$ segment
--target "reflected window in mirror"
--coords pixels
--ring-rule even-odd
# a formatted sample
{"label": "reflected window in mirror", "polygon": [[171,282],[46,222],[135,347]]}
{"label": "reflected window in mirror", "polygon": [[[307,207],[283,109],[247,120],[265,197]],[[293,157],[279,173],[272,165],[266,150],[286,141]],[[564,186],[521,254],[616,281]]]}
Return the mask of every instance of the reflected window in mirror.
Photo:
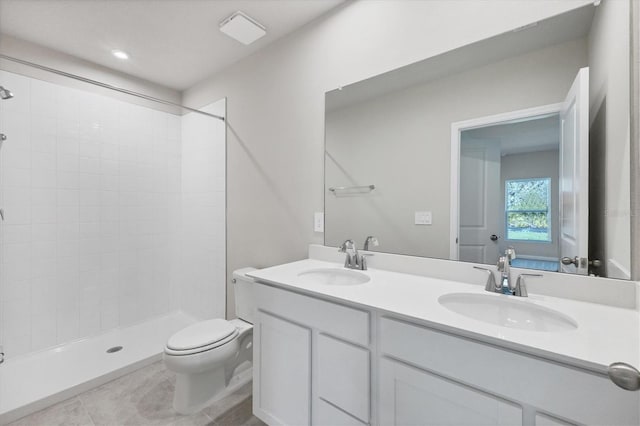
{"label": "reflected window in mirror", "polygon": [[509,180],[505,181],[506,231],[506,239],[510,241],[545,242],[551,242],[551,182],[551,178],[539,178],[537,179],[527,179]]}

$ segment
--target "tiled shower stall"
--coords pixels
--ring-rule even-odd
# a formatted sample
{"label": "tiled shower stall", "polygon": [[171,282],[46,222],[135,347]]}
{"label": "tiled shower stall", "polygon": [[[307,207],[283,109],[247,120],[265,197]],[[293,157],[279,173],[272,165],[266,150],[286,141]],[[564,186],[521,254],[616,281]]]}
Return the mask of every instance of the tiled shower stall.
{"label": "tiled shower stall", "polygon": [[[7,360],[179,311],[197,320],[225,316],[225,123],[204,115],[149,104],[143,105],[0,70],[0,83],[13,92],[14,98],[0,103],[0,125],[7,138],[0,151],[0,205],[6,218],[0,226],[0,338]],[[224,116],[224,99],[203,109]]]}

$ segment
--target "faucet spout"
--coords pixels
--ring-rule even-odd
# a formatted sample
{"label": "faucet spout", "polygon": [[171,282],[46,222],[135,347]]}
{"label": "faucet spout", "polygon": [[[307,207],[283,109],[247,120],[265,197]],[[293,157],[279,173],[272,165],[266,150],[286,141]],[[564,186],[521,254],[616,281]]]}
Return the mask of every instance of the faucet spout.
{"label": "faucet spout", "polygon": [[345,254],[345,261],[344,268],[354,269],[365,270],[367,269],[366,262],[364,256],[359,253],[355,244],[353,240],[348,239],[341,245],[338,251]]}
{"label": "faucet spout", "polygon": [[500,257],[497,264],[498,271],[501,273],[500,286],[503,294],[513,295],[516,287],[515,283],[512,283],[511,278],[510,270],[511,264],[512,259],[516,258],[515,248],[511,247],[505,250],[505,255]]}
{"label": "faucet spout", "polygon": [[503,294],[511,294],[510,283],[510,267],[509,262],[505,256],[501,256],[498,261],[497,266],[498,270],[501,275],[500,282],[499,286]]}

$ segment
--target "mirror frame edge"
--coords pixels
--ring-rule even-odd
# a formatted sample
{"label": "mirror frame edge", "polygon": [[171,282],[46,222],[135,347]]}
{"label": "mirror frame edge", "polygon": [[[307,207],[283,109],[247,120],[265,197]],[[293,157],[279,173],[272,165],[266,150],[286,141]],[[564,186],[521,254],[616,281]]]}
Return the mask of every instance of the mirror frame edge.
{"label": "mirror frame edge", "polygon": [[630,146],[631,196],[630,200],[631,242],[631,280],[640,281],[640,258],[640,0],[630,0],[630,6],[630,92]]}

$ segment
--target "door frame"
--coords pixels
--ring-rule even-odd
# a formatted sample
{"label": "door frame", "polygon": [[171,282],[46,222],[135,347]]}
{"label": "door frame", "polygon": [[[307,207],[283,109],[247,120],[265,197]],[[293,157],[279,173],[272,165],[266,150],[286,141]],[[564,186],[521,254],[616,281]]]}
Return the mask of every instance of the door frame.
{"label": "door frame", "polygon": [[450,249],[449,260],[459,260],[458,244],[459,232],[459,186],[460,144],[461,134],[463,131],[486,127],[499,124],[509,124],[550,115],[560,114],[563,104],[562,102],[518,110],[492,115],[480,117],[462,121],[452,122],[451,127],[451,142],[450,149],[451,153],[450,184]]}

